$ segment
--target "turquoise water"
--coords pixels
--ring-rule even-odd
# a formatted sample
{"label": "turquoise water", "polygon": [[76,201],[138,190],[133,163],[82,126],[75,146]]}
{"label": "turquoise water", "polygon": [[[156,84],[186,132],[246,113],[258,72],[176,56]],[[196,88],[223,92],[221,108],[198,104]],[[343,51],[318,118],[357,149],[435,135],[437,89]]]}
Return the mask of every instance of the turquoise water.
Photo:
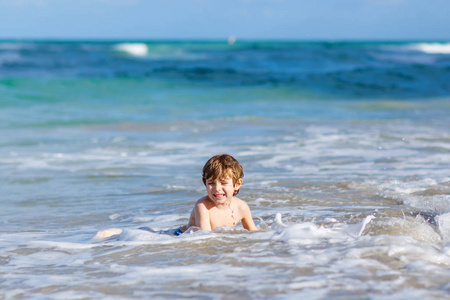
{"label": "turquoise water", "polygon": [[[128,299],[169,298],[318,299],[425,299],[446,298],[450,290],[450,175],[450,85],[448,43],[249,43],[229,44],[193,42],[4,42],[0,42],[0,188],[3,193],[0,209],[0,249],[1,297],[8,299]],[[243,164],[245,175],[240,197],[248,203],[260,232],[247,234],[241,227],[169,237],[136,229],[144,225],[160,231],[186,224],[194,202],[205,194],[200,172],[208,157],[218,153],[230,153]],[[124,229],[122,236],[103,241],[91,240],[98,230],[115,227]]]}

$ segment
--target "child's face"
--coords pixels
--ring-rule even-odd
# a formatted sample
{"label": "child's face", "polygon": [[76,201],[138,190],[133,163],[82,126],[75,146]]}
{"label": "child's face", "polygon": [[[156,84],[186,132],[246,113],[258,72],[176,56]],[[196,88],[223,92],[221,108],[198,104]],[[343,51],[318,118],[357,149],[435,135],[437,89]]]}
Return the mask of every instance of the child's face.
{"label": "child's face", "polygon": [[214,180],[211,178],[206,180],[206,188],[208,196],[216,205],[224,204],[229,202],[232,198],[237,190],[238,190],[242,184],[242,179],[239,179],[237,183],[233,183],[233,179],[228,176],[224,178],[218,178]]}

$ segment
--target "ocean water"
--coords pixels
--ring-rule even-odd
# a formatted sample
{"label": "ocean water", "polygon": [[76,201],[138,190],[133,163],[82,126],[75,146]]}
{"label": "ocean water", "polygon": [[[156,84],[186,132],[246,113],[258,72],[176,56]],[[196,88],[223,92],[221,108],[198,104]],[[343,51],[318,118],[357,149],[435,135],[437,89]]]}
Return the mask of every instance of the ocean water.
{"label": "ocean water", "polygon": [[[237,42],[232,45],[220,42],[40,41],[0,41],[0,298],[5,299],[330,299],[445,299],[450,293],[450,42]],[[240,197],[248,203],[260,232],[248,233],[240,226],[208,232],[197,231],[176,237],[139,230],[143,226],[162,231],[186,224],[194,202],[205,194],[200,171],[208,158],[219,153],[230,153],[243,164],[245,175]],[[122,228],[123,234],[104,240],[92,239],[97,231],[108,228]]]}

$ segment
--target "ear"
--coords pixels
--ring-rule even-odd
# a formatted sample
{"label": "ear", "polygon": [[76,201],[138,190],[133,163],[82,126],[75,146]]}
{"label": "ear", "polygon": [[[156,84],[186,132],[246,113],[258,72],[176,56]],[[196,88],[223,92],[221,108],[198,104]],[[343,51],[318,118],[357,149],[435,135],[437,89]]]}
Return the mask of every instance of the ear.
{"label": "ear", "polygon": [[241,178],[239,178],[236,182],[235,181],[234,188],[236,191],[239,190],[243,183],[243,179]]}

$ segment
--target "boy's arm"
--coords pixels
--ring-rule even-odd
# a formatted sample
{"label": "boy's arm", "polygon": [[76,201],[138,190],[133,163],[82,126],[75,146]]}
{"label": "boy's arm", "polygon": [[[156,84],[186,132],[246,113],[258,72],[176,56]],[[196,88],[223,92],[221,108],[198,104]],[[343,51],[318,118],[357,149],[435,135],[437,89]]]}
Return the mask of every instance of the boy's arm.
{"label": "boy's arm", "polygon": [[195,226],[196,226],[203,230],[207,230],[211,231],[212,230],[210,222],[209,213],[208,209],[206,208],[205,204],[199,201],[200,202],[197,202],[194,208],[195,222]]}
{"label": "boy's arm", "polygon": [[241,206],[242,219],[241,221],[244,228],[250,231],[257,231],[257,229],[252,217],[250,209],[247,204],[243,200]]}

